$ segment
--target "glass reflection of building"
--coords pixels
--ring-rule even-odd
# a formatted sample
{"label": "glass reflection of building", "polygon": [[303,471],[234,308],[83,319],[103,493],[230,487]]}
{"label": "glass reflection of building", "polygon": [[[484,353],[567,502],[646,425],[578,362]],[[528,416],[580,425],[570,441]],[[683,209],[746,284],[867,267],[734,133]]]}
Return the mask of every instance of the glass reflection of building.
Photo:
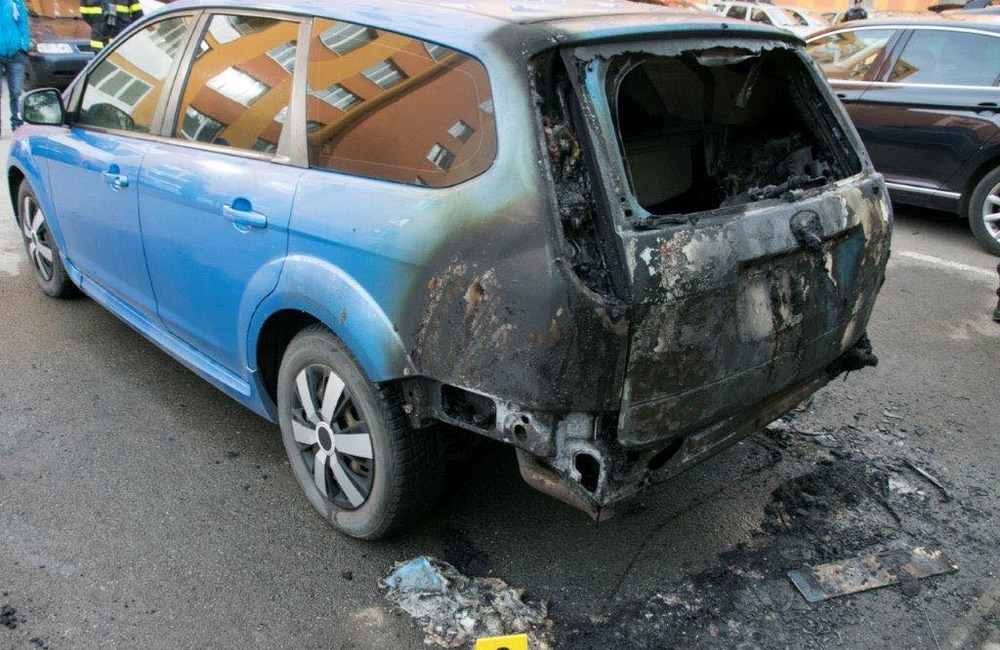
{"label": "glass reflection of building", "polygon": [[170,69],[173,59],[181,44],[189,18],[175,18],[163,21],[137,33],[115,51],[90,74],[84,104],[85,110],[97,105],[108,104],[129,115],[141,128],[150,126],[159,98],[159,92],[151,92],[160,88]]}
{"label": "glass reflection of building", "polygon": [[201,43],[184,91],[177,128],[177,136],[188,139],[274,153],[283,126],[272,118],[282,110],[286,110],[291,92],[298,27],[297,23],[269,18],[217,15],[211,21]]}
{"label": "glass reflection of building", "polygon": [[393,33],[341,22],[318,20],[309,60],[307,113],[310,166],[413,184],[444,186],[460,182],[486,169],[492,161],[496,147],[489,85],[486,73],[479,61],[442,46]]}
{"label": "glass reflection of building", "polygon": [[[497,147],[487,73],[478,61],[448,48],[390,32],[329,20],[316,20],[307,75],[306,125],[310,166],[358,175],[432,186],[451,185],[478,174],[490,165]],[[176,137],[271,153],[275,152],[287,116],[297,49],[298,23],[273,18],[215,15],[203,36],[183,91],[175,133]],[[139,41],[122,44],[123,56],[115,54],[91,76],[102,101],[113,104],[131,114],[139,124],[150,124],[158,93],[150,92],[166,75],[179,48],[187,19],[174,19],[133,37],[152,40],[156,48]]]}

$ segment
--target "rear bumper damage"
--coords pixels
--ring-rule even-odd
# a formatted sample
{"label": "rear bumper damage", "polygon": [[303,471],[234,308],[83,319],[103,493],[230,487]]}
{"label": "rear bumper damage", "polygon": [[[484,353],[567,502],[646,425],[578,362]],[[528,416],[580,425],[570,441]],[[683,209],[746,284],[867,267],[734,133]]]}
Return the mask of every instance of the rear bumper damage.
{"label": "rear bumper damage", "polygon": [[669,439],[645,450],[628,450],[616,443],[611,444],[583,436],[581,428],[563,427],[558,430],[553,458],[541,459],[521,449],[517,453],[521,477],[535,489],[584,511],[596,521],[604,521],[614,516],[615,505],[651,485],[668,480],[759,430],[793,408],[840,373],[877,365],[877,358],[873,353],[867,336],[863,335],[853,346],[828,366],[823,374],[803,384],[787,389],[752,412],[742,412],[699,431]]}
{"label": "rear bumper damage", "polygon": [[857,342],[812,379],[784,390],[752,410],[743,410],[700,430],[672,437],[663,437],[653,444],[639,449],[625,448],[618,440],[614,413],[573,413],[563,414],[526,409],[505,401],[431,381],[416,379],[404,385],[405,409],[415,427],[422,427],[436,421],[451,424],[515,446],[521,475],[530,486],[586,513],[597,522],[614,517],[615,505],[651,485],[667,480],[732,445],[781,416],[838,375],[878,364],[867,335],[862,335]]}
{"label": "rear bumper damage", "polygon": [[[674,42],[610,43],[555,52],[534,60],[541,126],[560,228],[552,247],[560,255],[544,273],[524,278],[520,304],[493,288],[510,279],[490,262],[488,275],[465,291],[463,274],[446,293],[454,314],[442,320],[433,309],[420,321],[442,335],[421,338],[422,376],[403,380],[405,405],[414,427],[441,421],[514,445],[525,482],[602,520],[612,516],[614,505],[650,484],[670,478],[769,424],[839,374],[876,364],[865,333],[889,255],[892,215],[883,180],[870,166],[844,112],[802,52],[785,42],[678,40]],[[520,321],[541,311],[533,306],[546,283],[568,277],[557,298],[541,305],[554,314],[547,338]],[[473,304],[491,311],[490,324],[513,317],[503,336],[486,337],[472,323]],[[469,348],[488,356],[451,355],[457,322],[466,324]],[[512,354],[507,334],[533,331],[534,346]],[[443,359],[464,372],[437,372]],[[427,284],[439,293],[449,284],[435,278]]]}

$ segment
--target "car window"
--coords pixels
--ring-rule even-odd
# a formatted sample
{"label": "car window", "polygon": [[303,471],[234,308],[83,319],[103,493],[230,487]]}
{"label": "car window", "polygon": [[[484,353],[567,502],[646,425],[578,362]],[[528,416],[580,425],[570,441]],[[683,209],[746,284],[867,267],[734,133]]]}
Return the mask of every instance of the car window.
{"label": "car window", "polygon": [[782,8],[773,7],[771,10],[770,16],[774,23],[778,25],[790,26],[807,25],[807,21]]}
{"label": "car window", "polygon": [[831,79],[850,80],[867,80],[877,73],[885,58],[885,48],[887,43],[894,34],[893,30],[850,30],[827,35],[809,43],[807,47],[808,52],[818,63],[827,77]]}
{"label": "car window", "polygon": [[440,45],[397,34],[350,23],[321,19],[315,20],[309,54],[306,112],[309,165],[314,167],[398,182],[436,187],[450,186],[478,175],[492,164],[497,149],[490,84],[484,65],[472,57]]}
{"label": "car window", "polygon": [[767,24],[772,24],[771,20],[763,10],[756,8],[752,10],[750,21]]}
{"label": "car window", "polygon": [[785,8],[784,11],[785,15],[789,17],[794,22],[792,23],[801,26],[809,26],[809,22],[807,18],[802,14],[796,11],[789,9]]}
{"label": "car window", "polygon": [[892,69],[889,81],[894,82],[986,86],[993,86],[1000,72],[1000,38],[987,35],[947,30],[922,30],[915,30]]}
{"label": "car window", "polygon": [[726,14],[727,18],[728,17],[734,18],[742,20],[746,18],[747,12],[746,7],[742,6],[735,5],[730,7]]}
{"label": "car window", "polygon": [[181,16],[159,21],[130,36],[114,48],[89,74],[83,90],[80,112],[77,124],[137,132],[149,132],[160,97],[175,54],[181,43],[191,20],[190,16]]}
{"label": "car window", "polygon": [[219,14],[211,17],[189,70],[174,128],[174,137],[187,140],[269,153],[276,151],[288,108],[291,91],[298,32],[298,22],[268,17]]}

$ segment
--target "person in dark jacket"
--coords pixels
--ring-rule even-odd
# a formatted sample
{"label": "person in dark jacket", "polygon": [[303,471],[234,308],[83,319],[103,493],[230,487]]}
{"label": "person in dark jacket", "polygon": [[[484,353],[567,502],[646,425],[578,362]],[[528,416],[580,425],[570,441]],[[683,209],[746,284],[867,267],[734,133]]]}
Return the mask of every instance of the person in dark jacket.
{"label": "person in dark jacket", "polygon": [[842,22],[846,22],[854,20],[861,20],[869,18],[867,12],[862,5],[864,0],[854,0],[854,5],[847,10],[843,18]]}
{"label": "person in dark jacket", "polygon": [[17,109],[17,104],[24,82],[30,38],[28,21],[29,17],[23,0],[0,0],[0,74],[6,76],[9,97],[12,129],[16,130],[21,124]]}
{"label": "person in dark jacket", "polygon": [[[994,309],[993,316],[994,321],[1000,322],[1000,286],[997,290],[998,302],[996,308]],[[998,262],[997,269],[998,276],[1000,276],[1000,264]]]}
{"label": "person in dark jacket", "polygon": [[91,27],[91,37],[90,46],[95,51],[100,51],[131,23],[143,15],[139,1],[123,0],[80,0],[80,11],[82,16]]}

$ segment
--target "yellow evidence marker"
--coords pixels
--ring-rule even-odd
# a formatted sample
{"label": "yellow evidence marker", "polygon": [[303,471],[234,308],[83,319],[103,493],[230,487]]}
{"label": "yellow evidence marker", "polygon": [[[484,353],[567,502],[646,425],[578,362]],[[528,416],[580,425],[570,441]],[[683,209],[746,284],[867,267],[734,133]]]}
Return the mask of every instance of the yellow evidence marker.
{"label": "yellow evidence marker", "polygon": [[527,634],[516,634],[496,637],[482,638],[477,640],[475,646],[474,650],[529,650]]}

